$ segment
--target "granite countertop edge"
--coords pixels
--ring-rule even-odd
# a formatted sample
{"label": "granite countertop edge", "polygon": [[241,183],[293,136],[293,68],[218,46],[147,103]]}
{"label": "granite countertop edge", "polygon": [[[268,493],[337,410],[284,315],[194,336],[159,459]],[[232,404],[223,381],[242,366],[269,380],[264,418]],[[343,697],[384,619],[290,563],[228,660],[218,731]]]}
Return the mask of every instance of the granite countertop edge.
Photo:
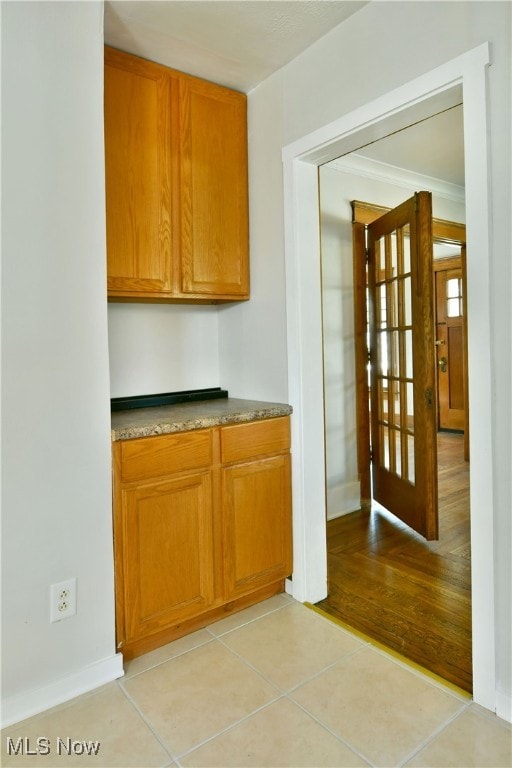
{"label": "granite countertop edge", "polygon": [[113,412],[112,419],[111,438],[112,442],[176,433],[227,425],[267,419],[290,415],[293,410],[289,404],[226,398],[216,400],[165,406],[161,406]]}

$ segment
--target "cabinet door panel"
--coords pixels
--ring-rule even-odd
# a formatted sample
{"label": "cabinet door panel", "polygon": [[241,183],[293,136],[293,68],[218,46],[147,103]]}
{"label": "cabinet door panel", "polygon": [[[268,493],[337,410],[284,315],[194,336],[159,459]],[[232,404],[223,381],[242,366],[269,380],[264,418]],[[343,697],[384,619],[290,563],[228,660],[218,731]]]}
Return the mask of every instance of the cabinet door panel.
{"label": "cabinet door panel", "polygon": [[186,294],[244,297],[248,295],[248,233],[246,100],[244,95],[192,78],[182,78],[180,83],[181,217],[181,290]]}
{"label": "cabinet door panel", "polygon": [[210,472],[206,472],[123,491],[124,523],[124,565],[126,642],[157,631],[207,608],[213,602],[213,534]]}
{"label": "cabinet door panel", "polygon": [[226,543],[225,574],[228,596],[236,596],[264,584],[284,578],[292,571],[291,550],[290,455],[285,455],[225,468],[223,472],[224,513],[225,517],[224,539]]}
{"label": "cabinet door panel", "polygon": [[110,296],[125,295],[131,292],[159,292],[171,290],[171,80],[161,68],[107,48],[105,55],[105,144],[108,286]]}

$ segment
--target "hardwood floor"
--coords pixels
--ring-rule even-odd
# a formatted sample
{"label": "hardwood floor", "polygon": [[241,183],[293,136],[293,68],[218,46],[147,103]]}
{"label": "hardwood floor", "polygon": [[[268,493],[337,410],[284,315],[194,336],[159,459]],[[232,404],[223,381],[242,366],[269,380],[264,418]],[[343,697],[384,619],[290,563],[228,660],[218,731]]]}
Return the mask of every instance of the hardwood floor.
{"label": "hardwood floor", "polygon": [[326,612],[469,692],[472,688],[469,481],[469,464],[463,459],[463,435],[453,433],[439,433],[438,440],[439,509],[440,536],[438,541],[428,542],[378,505],[346,515],[328,523],[328,560],[329,596],[317,605]]}

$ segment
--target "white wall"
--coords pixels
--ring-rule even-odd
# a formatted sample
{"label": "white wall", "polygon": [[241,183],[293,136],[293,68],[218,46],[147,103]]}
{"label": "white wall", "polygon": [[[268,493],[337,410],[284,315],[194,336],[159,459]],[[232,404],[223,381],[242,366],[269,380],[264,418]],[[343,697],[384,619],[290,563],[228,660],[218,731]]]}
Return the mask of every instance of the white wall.
{"label": "white wall", "polygon": [[116,397],[177,391],[222,386],[219,370],[218,311],[216,306],[177,305],[134,303],[110,303],[108,310],[110,378],[111,396]]}
{"label": "white wall", "polygon": [[[494,60],[488,72],[490,122],[493,267],[490,285],[493,329],[492,350],[492,378],[494,383],[492,435],[494,508],[488,512],[494,517],[496,535],[495,564],[497,582],[496,599],[496,640],[497,697],[504,703],[502,709],[510,705],[512,690],[510,652],[511,640],[510,505],[511,428],[510,249],[510,28],[510,3],[490,2],[371,2],[248,95],[250,132],[257,125],[258,135],[249,146],[252,171],[250,176],[252,277],[257,286],[267,281],[271,287],[269,299],[257,313],[252,303],[226,312],[220,322],[221,372],[229,369],[234,387],[238,381],[242,392],[254,380],[262,389],[282,398],[282,383],[286,374],[286,353],[283,347],[282,320],[286,294],[282,277],[283,254],[283,201],[281,161],[276,147],[286,145],[489,40]],[[261,363],[270,357],[273,365],[268,388],[261,383]],[[256,351],[246,358],[243,371],[236,371],[236,360],[246,348]]]}
{"label": "white wall", "polygon": [[[105,259],[102,100],[103,65],[102,4],[97,2],[2,3],[2,617],[2,722],[14,721],[118,675],[122,669],[115,654],[110,456],[110,432]],[[49,584],[77,577],[77,615],[52,625],[49,620]]]}
{"label": "white wall", "polygon": [[[331,519],[359,508],[360,496],[357,466],[353,296],[352,219],[351,201],[356,200],[393,207],[407,199],[416,191],[429,189],[429,179],[420,177],[409,189],[398,183],[388,183],[343,170],[346,158],[342,158],[339,169],[337,161],[323,166],[319,171],[322,287],[322,303],[324,366],[326,474],[327,494],[327,518]],[[436,218],[465,222],[464,202],[435,194],[433,198],[433,214]]]}
{"label": "white wall", "polygon": [[[283,131],[282,88],[281,72],[259,86],[248,98],[248,141],[250,190],[249,204],[251,275],[251,299],[247,303],[221,308],[219,318],[220,373],[223,383],[234,396],[281,402],[288,402],[287,371],[285,273],[283,254],[284,234],[281,155]],[[268,199],[272,205],[261,204]]]}

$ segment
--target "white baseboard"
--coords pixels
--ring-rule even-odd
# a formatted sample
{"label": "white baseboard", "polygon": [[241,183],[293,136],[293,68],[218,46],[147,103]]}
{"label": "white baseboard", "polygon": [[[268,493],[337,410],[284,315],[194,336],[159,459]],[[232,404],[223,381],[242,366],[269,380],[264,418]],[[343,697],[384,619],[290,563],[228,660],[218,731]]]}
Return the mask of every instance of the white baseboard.
{"label": "white baseboard", "polygon": [[40,713],[50,708],[70,700],[77,696],[90,691],[123,676],[123,658],[121,654],[116,654],[108,658],[99,661],[77,672],[54,681],[45,686],[17,694],[2,701],[1,726],[3,728]]}
{"label": "white baseboard", "polygon": [[512,723],[512,697],[509,693],[508,695],[497,690],[496,695],[496,715],[507,722]]}
{"label": "white baseboard", "polygon": [[360,498],[360,484],[358,480],[340,485],[333,486],[327,489],[327,520],[332,520],[360,509],[361,505]]}

